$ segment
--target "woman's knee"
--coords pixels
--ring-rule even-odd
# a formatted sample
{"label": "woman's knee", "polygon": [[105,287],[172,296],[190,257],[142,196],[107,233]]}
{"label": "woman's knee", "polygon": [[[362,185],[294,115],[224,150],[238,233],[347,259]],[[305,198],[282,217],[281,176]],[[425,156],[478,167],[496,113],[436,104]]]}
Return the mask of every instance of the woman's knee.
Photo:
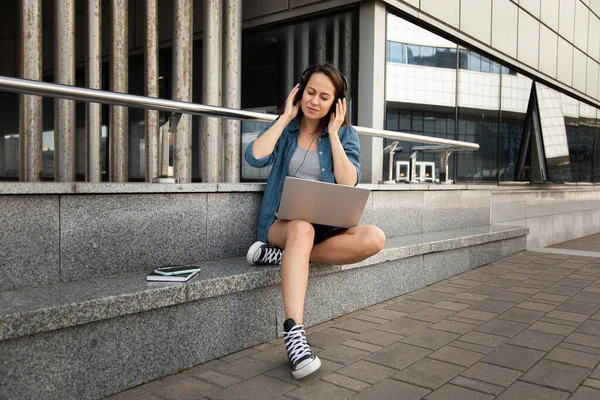
{"label": "woman's knee", "polygon": [[367,257],[375,254],[381,251],[385,244],[386,238],[384,233],[381,229],[376,226],[372,225],[364,226],[364,231],[362,235],[362,240],[361,246],[364,252]]}
{"label": "woman's knee", "polygon": [[293,220],[295,221],[290,221],[287,227],[288,228],[287,235],[288,241],[291,240],[297,241],[299,240],[308,241],[312,243],[314,239],[315,233],[314,227],[311,223],[301,220]]}

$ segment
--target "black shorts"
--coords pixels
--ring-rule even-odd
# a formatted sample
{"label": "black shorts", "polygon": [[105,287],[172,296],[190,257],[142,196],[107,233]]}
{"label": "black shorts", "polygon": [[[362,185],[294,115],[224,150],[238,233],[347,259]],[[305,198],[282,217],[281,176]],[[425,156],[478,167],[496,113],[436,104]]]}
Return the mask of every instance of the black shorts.
{"label": "black shorts", "polygon": [[325,225],[316,224],[312,224],[315,230],[314,243],[315,245],[321,243],[327,239],[337,235],[342,234],[348,230],[346,228],[336,227]]}
{"label": "black shorts", "polygon": [[[313,240],[314,245],[321,243],[327,239],[332,237],[343,233],[347,231],[347,228],[336,227],[327,225],[315,224],[311,223],[315,231],[314,242]],[[273,244],[270,241],[269,244]],[[278,219],[274,220],[277,221]]]}

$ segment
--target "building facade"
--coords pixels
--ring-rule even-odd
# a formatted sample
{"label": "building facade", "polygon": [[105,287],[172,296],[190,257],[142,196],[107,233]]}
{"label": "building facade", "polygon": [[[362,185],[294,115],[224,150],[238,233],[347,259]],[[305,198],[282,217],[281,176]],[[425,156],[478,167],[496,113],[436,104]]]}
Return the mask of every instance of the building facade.
{"label": "building facade", "polygon": [[[266,0],[241,2],[240,101],[241,109],[276,113],[306,66],[327,61],[336,64],[349,81],[351,123],[362,126],[474,142],[481,146],[477,152],[456,152],[450,157],[449,176],[457,182],[513,182],[593,183],[600,181],[600,0],[450,0],[370,1]],[[114,90],[113,45],[118,40],[114,10],[124,6],[127,19],[127,92],[145,95],[146,2],[141,0],[117,1],[101,1],[101,89]],[[192,26],[191,62],[188,69],[192,102],[217,105],[213,99],[204,100],[213,62],[205,62],[204,29],[208,15],[218,2],[224,20],[230,10],[228,2],[190,1]],[[158,97],[169,99],[177,94],[176,71],[180,66],[174,45],[180,20],[176,20],[177,1],[159,1],[157,6],[158,58]],[[21,136],[19,95],[0,92],[0,180],[19,180]],[[23,77],[21,57],[23,16],[20,0],[10,0],[0,4],[0,76]],[[146,152],[147,142],[145,112],[131,107],[125,121],[125,176],[128,181],[148,181]],[[60,2],[41,1],[41,72],[44,81],[58,82],[60,35]],[[43,180],[58,180],[56,151],[60,148],[56,121],[61,119],[54,99],[44,97],[41,107]],[[88,64],[89,10],[85,2],[74,2],[73,84],[86,87],[91,73]],[[187,181],[203,182],[204,143],[206,130],[218,130],[219,181],[226,181],[221,126],[204,125],[200,116],[182,128],[190,138],[191,174]],[[361,136],[363,183],[383,180],[387,165],[384,149],[390,140]],[[75,181],[86,181],[86,107],[82,102],[74,105],[74,156]],[[118,129],[111,122],[115,109],[103,105],[101,115],[101,181],[116,181],[109,171],[115,168],[111,156],[111,131]],[[265,124],[247,121],[241,124],[238,143],[239,155]],[[240,181],[263,181],[269,170],[255,170],[243,162],[236,163]],[[393,162],[400,166],[407,162],[415,143],[402,142]],[[435,163],[432,173],[439,177],[439,164],[435,154],[420,155],[418,159]],[[161,125],[169,118],[168,112],[158,115]]]}

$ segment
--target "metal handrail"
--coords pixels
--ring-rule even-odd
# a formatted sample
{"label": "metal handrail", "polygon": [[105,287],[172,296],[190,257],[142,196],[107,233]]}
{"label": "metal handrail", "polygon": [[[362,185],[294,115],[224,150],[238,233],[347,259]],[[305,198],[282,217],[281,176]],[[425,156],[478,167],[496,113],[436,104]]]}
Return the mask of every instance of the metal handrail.
{"label": "metal handrail", "polygon": [[[222,118],[261,121],[269,122],[277,118],[277,115],[193,103],[99,90],[16,78],[0,76],[0,90],[14,93],[45,96],[49,97],[138,108]],[[448,145],[456,149],[469,150],[479,150],[479,144],[460,141],[378,129],[354,126],[357,132],[364,135],[413,142]]]}

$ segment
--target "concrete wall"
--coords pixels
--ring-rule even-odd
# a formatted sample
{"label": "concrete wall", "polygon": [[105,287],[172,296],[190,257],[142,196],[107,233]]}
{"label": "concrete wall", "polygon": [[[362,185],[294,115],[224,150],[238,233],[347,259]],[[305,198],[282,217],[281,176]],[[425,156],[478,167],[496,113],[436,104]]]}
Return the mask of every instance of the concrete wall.
{"label": "concrete wall", "polygon": [[[84,279],[96,276],[148,270],[160,266],[245,256],[247,249],[255,241],[259,207],[264,184],[199,184],[158,186],[150,184],[77,184],[73,185],[41,184],[36,187],[26,184],[0,184],[0,224],[3,228],[0,238],[0,291]],[[491,200],[490,189],[481,186],[468,191],[464,185],[399,185],[392,187],[368,185],[372,190],[361,224],[374,224],[382,228],[388,238],[399,236],[489,225]]]}
{"label": "concrete wall", "polygon": [[583,188],[579,189],[563,188],[557,188],[548,190],[498,190],[492,191],[492,202],[491,219],[492,223],[521,226],[527,226],[531,229],[527,239],[527,249],[535,249],[594,234],[600,233],[600,188]]}

